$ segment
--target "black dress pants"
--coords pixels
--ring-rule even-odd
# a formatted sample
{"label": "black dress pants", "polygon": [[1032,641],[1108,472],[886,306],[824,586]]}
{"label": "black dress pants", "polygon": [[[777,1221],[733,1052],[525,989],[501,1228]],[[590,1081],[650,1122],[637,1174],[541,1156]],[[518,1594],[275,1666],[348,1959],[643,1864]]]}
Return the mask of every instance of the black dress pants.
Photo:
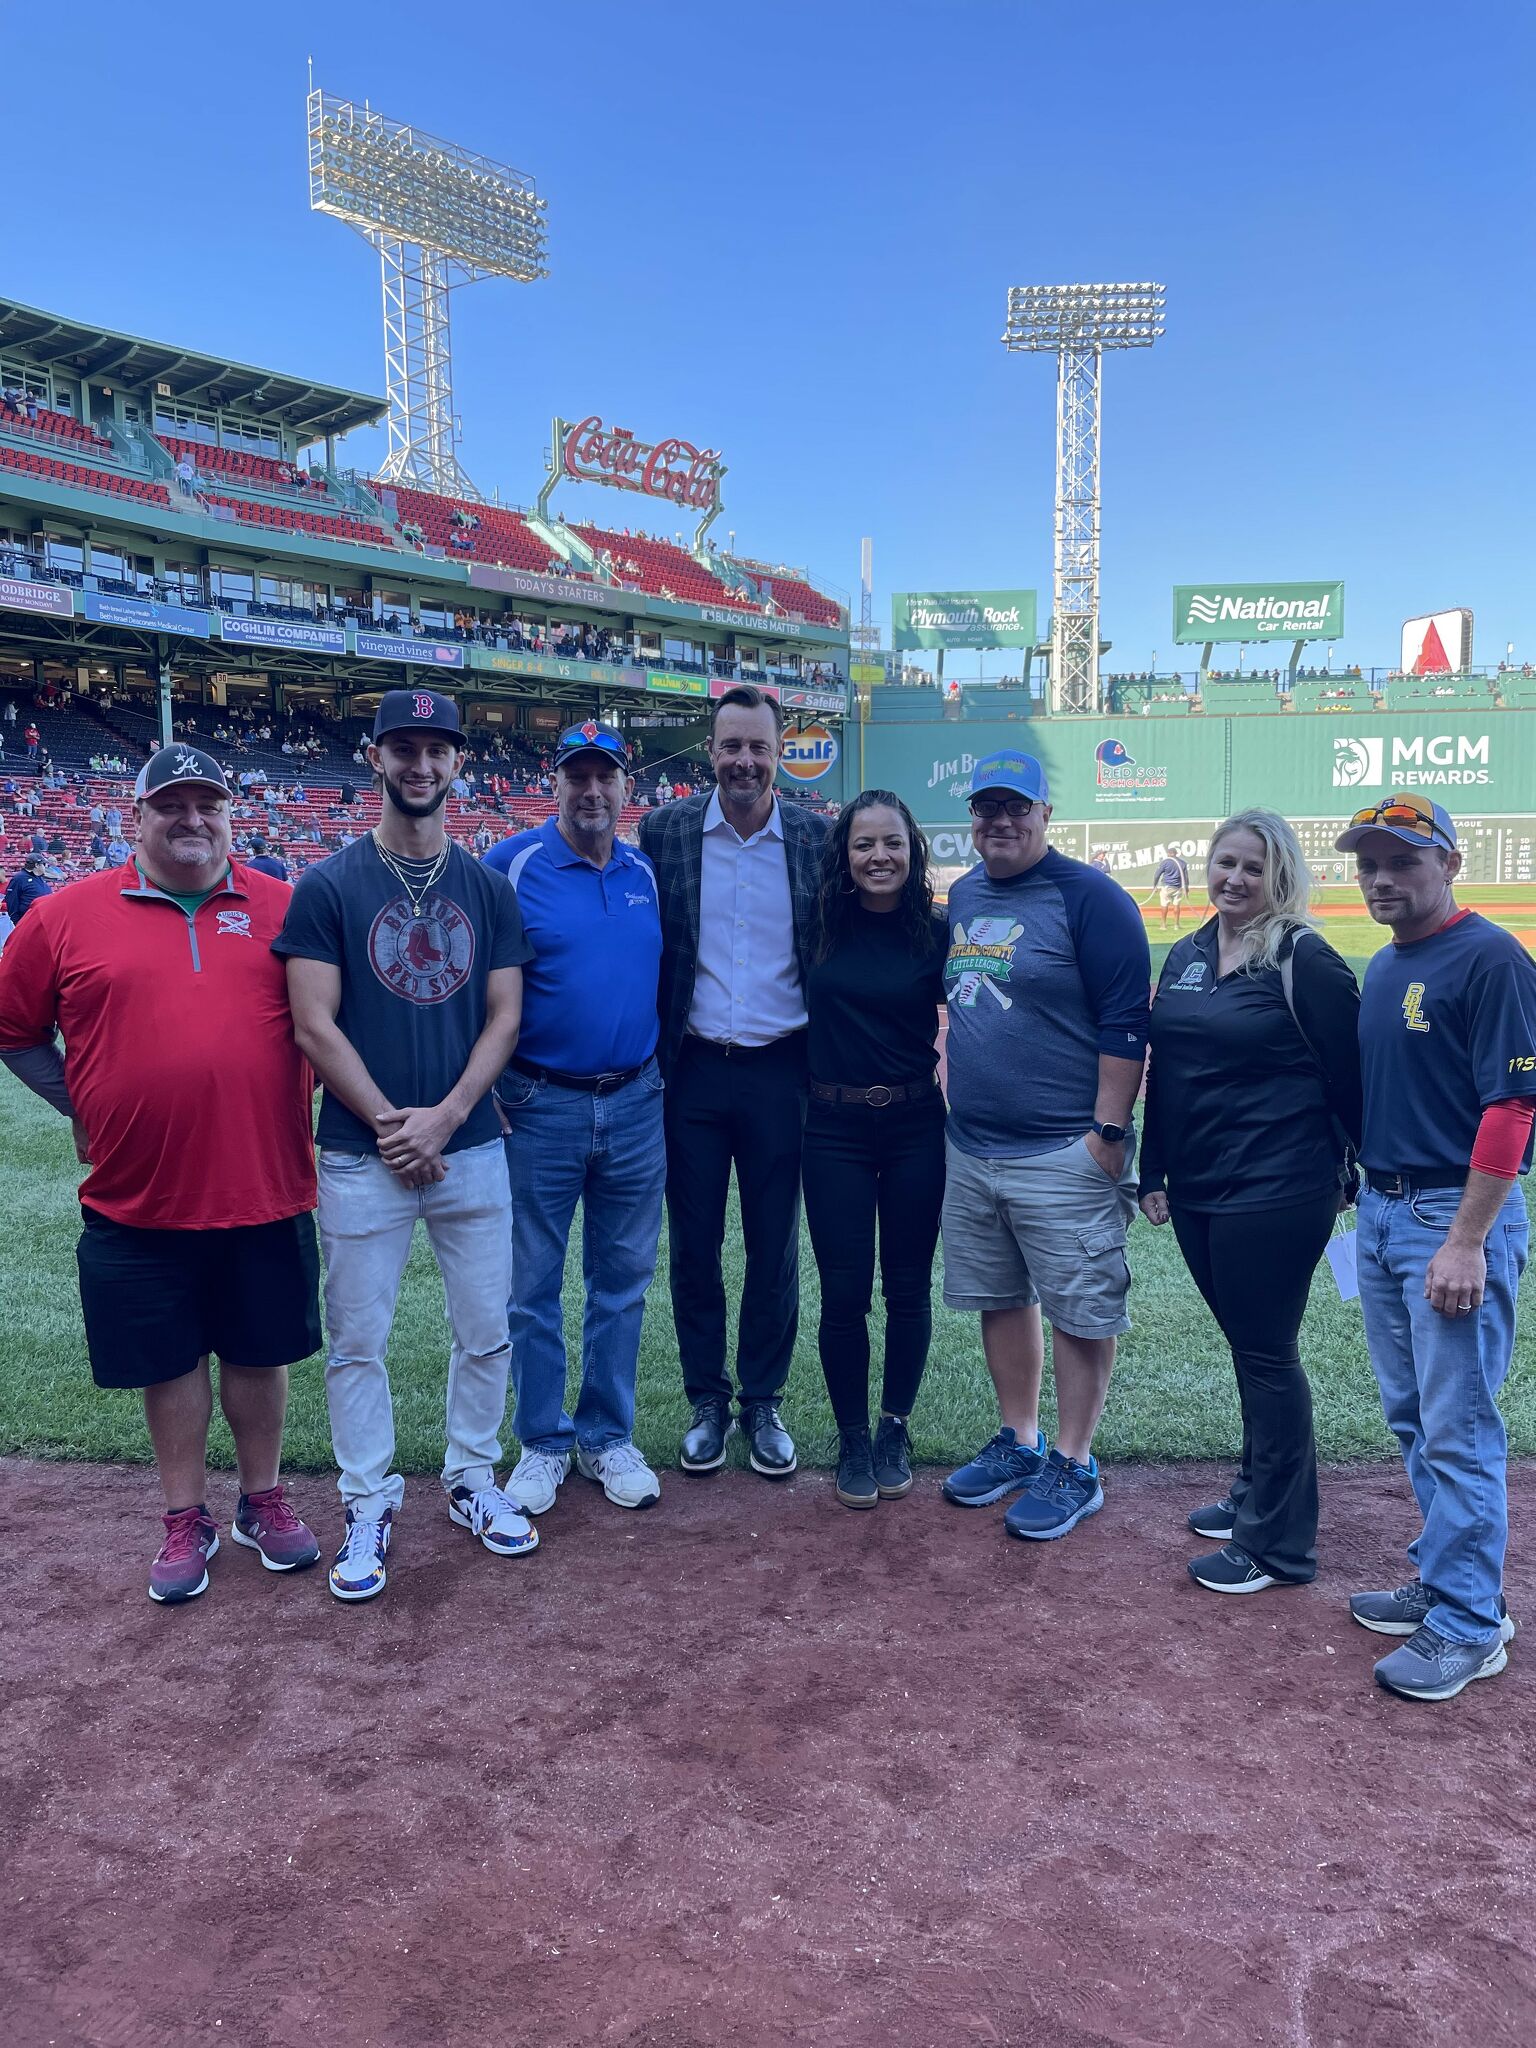
{"label": "black dress pants", "polygon": [[737,1373],[742,1401],[779,1399],[786,1384],[798,1325],[798,1267],[801,1153],[807,1094],[805,1033],[800,1032],[761,1048],[722,1050],[686,1037],[666,1088],[665,1106],[671,1295],[685,1389],[690,1402],[730,1399],[732,1388],[727,1363],[727,1308],[721,1262],[730,1174],[736,1172],[745,1262],[737,1341]]}
{"label": "black dress pants", "polygon": [[927,1359],[932,1329],[931,1285],[945,1181],[945,1108],[937,1087],[929,1100],[878,1107],[810,1104],[802,1165],[806,1216],[821,1282],[820,1357],[835,1417],[840,1429],[868,1425],[870,1348],[867,1320],[872,1301],[877,1225],[882,1294],[887,1305],[882,1408],[893,1415],[910,1416]]}
{"label": "black dress pants", "polygon": [[1295,1204],[1259,1210],[1192,1211],[1170,1199],[1171,1218],[1187,1267],[1231,1347],[1241,1403],[1243,1430],[1241,1468],[1229,1491],[1237,1507],[1232,1542],[1278,1578],[1307,1582],[1315,1577],[1318,1498],[1311,1390],[1299,1356],[1298,1337],[1313,1274],[1337,1218],[1337,1189]]}

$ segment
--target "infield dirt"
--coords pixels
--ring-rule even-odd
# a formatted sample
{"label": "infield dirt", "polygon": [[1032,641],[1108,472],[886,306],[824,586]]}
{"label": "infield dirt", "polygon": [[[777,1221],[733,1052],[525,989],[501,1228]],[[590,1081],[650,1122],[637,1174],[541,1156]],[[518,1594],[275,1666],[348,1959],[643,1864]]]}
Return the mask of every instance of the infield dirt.
{"label": "infield dirt", "polygon": [[[1371,1682],[1372,1661],[1392,1646],[1347,1620],[1347,1591],[1399,1579],[1413,1512],[1400,1472],[1379,1466],[1325,1474],[1323,1574],[1312,1588],[1223,1600],[1189,1584],[1183,1514],[1221,1486],[1210,1468],[1116,1469],[1101,1516],[1048,1547],[1008,1541],[997,1511],[950,1510],[926,1471],[910,1499],[858,1516],[838,1508],[825,1472],[774,1487],[738,1469],[699,1483],[669,1473],[658,1510],[626,1516],[573,1476],[527,1559],[494,1560],[447,1520],[436,1488],[412,1481],[383,1599],[341,1609],[317,1572],[280,1579],[225,1541],[208,1595],[180,1610],[152,1608],[144,1588],[158,1527],[150,1473],[11,1461],[0,1467],[4,1553],[4,2018],[11,2048],[441,2048],[475,2039],[507,2048],[703,2048],[725,2042],[891,2048],[1047,2042],[1060,2048],[1380,2048],[1536,2042],[1535,1637],[1515,1641],[1507,1674],[1437,1708],[1391,1699]],[[1536,1626],[1536,1469],[1516,1475],[1509,1603]],[[308,1478],[294,1494],[330,1549],[339,1517],[329,1484]],[[234,1481],[218,1476],[210,1504],[226,1527]]]}

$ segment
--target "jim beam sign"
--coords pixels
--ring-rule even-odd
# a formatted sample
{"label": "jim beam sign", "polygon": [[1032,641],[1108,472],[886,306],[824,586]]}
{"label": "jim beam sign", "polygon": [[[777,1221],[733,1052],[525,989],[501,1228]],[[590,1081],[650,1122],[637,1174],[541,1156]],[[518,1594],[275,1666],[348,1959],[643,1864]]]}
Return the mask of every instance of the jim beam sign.
{"label": "jim beam sign", "polygon": [[679,508],[712,515],[719,511],[723,466],[719,453],[676,436],[645,444],[626,428],[605,426],[598,414],[574,422],[556,418],[553,424],[553,455],[550,488],[560,479],[597,483],[636,492]]}

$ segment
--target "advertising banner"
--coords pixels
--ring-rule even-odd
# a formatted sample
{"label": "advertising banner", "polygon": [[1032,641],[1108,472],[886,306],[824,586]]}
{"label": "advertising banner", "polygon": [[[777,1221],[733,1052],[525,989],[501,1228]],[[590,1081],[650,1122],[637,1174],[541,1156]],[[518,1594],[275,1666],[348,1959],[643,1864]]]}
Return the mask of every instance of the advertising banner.
{"label": "advertising banner", "polygon": [[570,658],[545,656],[509,650],[491,649],[477,646],[471,649],[470,663],[471,669],[544,679],[588,684],[594,687],[645,688],[646,679],[643,671],[630,667],[620,667],[610,664],[594,664]]}
{"label": "advertising banner", "polygon": [[471,586],[572,608],[622,611],[633,607],[633,600],[627,593],[611,586],[503,568],[472,561],[468,566],[468,580]]}
{"label": "advertising banner", "polygon": [[[719,700],[730,690],[738,686],[738,679],[728,677],[716,676],[708,679],[708,694],[712,700]],[[764,695],[776,701],[789,701],[783,697],[779,685],[765,680],[755,685]]]}
{"label": "advertising banner", "polygon": [[840,755],[839,740],[827,727],[819,723],[811,723],[796,731],[785,732],[780,772],[792,781],[804,784],[819,781],[835,767]]}
{"label": "advertising banner", "polygon": [[347,635],[345,629],[304,622],[267,620],[219,614],[219,632],[221,639],[232,644],[290,648],[319,653],[341,655],[347,653]]}
{"label": "advertising banner", "polygon": [[407,636],[352,629],[349,635],[352,642],[351,651],[361,658],[416,663],[445,668],[464,668],[466,649],[463,645],[430,641]]}
{"label": "advertising banner", "polygon": [[722,606],[690,606],[657,599],[644,600],[646,612],[659,612],[678,616],[699,617],[705,622],[723,626],[751,636],[755,640],[774,641],[792,638],[815,637],[835,641],[840,637],[837,629],[779,616],[769,618],[760,612],[748,612]]}
{"label": "advertising banner", "polygon": [[897,593],[892,598],[892,646],[897,651],[921,648],[969,650],[1006,647],[1027,648],[1036,644],[1037,593],[1032,590]]}
{"label": "advertising banner", "polygon": [[1408,619],[1402,628],[1400,670],[1406,675],[1462,674],[1472,666],[1473,615],[1470,609],[1458,608]]}
{"label": "advertising banner", "polygon": [[104,623],[142,629],[182,634],[190,637],[209,638],[212,631],[212,618],[207,612],[173,604],[116,594],[82,592],[81,609],[85,617]]}
{"label": "advertising banner", "polygon": [[823,688],[796,687],[782,689],[779,693],[781,703],[787,708],[808,710],[830,715],[845,716],[847,712],[846,694],[840,691]]}
{"label": "advertising banner", "polygon": [[1180,643],[1243,642],[1337,638],[1343,631],[1343,582],[1205,584],[1174,587],[1174,640]]}
{"label": "advertising banner", "polygon": [[593,413],[575,422],[556,417],[552,432],[551,483],[560,476],[634,491],[687,509],[712,513],[718,511],[723,468],[718,450],[700,447],[680,437],[664,438],[653,444],[644,443],[623,427],[606,428],[600,416]]}
{"label": "advertising banner", "polygon": [[675,674],[652,670],[644,672],[644,687],[650,692],[668,695],[694,697],[704,699],[707,693],[707,679],[702,676]]}
{"label": "advertising banner", "polygon": [[67,587],[34,583],[25,579],[0,578],[0,607],[27,611],[52,616],[73,617],[72,591]]}

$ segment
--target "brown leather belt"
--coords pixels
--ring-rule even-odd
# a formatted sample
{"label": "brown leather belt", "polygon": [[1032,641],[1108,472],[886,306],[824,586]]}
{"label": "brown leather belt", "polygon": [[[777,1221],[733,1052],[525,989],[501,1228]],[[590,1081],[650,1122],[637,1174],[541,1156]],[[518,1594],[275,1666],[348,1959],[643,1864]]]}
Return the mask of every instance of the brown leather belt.
{"label": "brown leather belt", "polygon": [[920,1083],[875,1086],[863,1089],[811,1080],[809,1086],[812,1098],[821,1102],[843,1106],[863,1106],[879,1108],[896,1103],[927,1100],[938,1090],[937,1074]]}

